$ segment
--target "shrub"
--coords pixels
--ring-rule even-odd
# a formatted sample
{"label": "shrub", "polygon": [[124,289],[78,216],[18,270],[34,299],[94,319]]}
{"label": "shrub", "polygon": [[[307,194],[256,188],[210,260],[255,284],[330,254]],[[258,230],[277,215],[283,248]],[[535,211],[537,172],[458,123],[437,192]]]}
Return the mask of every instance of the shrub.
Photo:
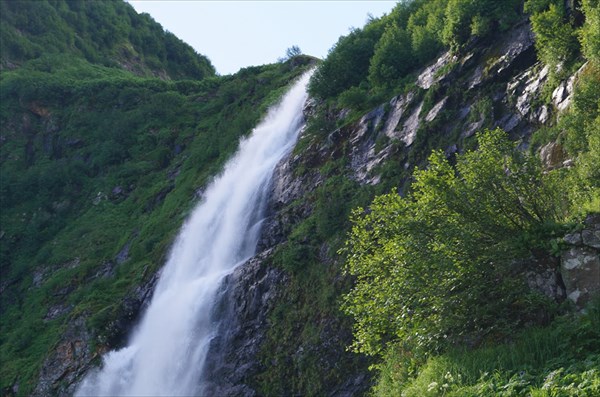
{"label": "shrub", "polygon": [[358,208],[352,215],[353,228],[346,243],[346,270],[356,277],[356,286],[345,296],[342,309],[355,319],[353,350],[372,355],[380,354],[388,341],[397,341],[430,351],[436,351],[455,343],[475,343],[483,338],[507,333],[538,305],[527,301],[524,287],[513,266],[513,259],[528,255],[529,249],[542,246],[542,241],[556,230],[555,222],[560,218],[554,205],[556,194],[546,182],[537,159],[517,151],[500,129],[479,135],[479,149],[457,157],[456,172],[441,152],[435,152],[429,157],[429,169],[416,171],[412,192],[405,198],[392,194],[376,197],[368,211]]}

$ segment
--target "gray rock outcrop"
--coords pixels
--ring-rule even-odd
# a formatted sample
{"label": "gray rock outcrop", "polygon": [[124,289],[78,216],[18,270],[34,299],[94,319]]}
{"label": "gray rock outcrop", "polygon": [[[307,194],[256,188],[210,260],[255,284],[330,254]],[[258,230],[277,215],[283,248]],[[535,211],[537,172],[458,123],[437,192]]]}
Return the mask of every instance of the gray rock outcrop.
{"label": "gray rock outcrop", "polygon": [[202,395],[225,396],[256,396],[256,392],[252,387],[253,378],[260,369],[261,365],[257,358],[259,349],[268,329],[268,315],[285,284],[287,278],[282,271],[269,265],[269,259],[273,250],[267,250],[256,256],[227,276],[220,288],[217,304],[213,315],[218,331],[210,346],[203,377],[204,390],[200,391]]}
{"label": "gray rock outcrop", "polygon": [[563,240],[569,247],[561,256],[561,273],[565,284],[567,296],[579,309],[583,308],[595,295],[600,294],[600,214],[595,214],[587,217],[583,231],[575,232],[565,236]]}

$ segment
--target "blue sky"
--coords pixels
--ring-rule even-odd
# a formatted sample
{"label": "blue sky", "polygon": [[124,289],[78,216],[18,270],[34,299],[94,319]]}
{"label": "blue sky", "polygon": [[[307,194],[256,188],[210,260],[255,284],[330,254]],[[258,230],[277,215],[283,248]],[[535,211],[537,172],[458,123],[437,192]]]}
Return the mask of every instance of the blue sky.
{"label": "blue sky", "polygon": [[322,58],[337,41],[340,36],[348,33],[351,27],[362,27],[366,21],[369,13],[376,17],[389,13],[396,3],[396,0],[368,1],[290,1],[186,1],[128,0],[138,13],[145,12],[149,14],[166,29],[196,49],[196,51],[209,57],[219,74],[225,75],[236,72],[242,67],[276,62],[278,58],[283,57],[287,48],[296,45],[306,54]]}

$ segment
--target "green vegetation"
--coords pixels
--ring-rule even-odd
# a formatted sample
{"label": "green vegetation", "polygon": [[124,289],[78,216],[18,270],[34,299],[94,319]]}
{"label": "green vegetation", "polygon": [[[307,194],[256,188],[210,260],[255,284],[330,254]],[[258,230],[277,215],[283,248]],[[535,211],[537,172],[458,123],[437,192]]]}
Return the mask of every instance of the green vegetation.
{"label": "green vegetation", "polygon": [[367,213],[360,207],[353,212],[353,227],[346,244],[348,271],[357,277],[356,285],[345,298],[343,310],[355,319],[355,339],[354,350],[372,355],[381,353],[389,341],[402,343],[427,352],[439,351],[450,345],[509,334],[531,313],[537,311],[545,303],[525,294],[525,285],[518,283],[514,261],[525,256],[528,249],[541,248],[544,241],[560,230],[556,223],[561,215],[553,205],[556,201],[554,184],[543,175],[535,157],[518,152],[500,129],[479,135],[479,149],[457,156],[456,172],[440,151],[430,155],[428,169],[416,171],[411,193],[404,197],[392,194],[377,197]]}
{"label": "green vegetation", "polygon": [[583,316],[571,315],[558,319],[548,327],[527,329],[514,336],[512,342],[484,347],[476,350],[462,349],[452,349],[443,355],[429,358],[422,366],[416,375],[398,368],[408,369],[414,359],[401,350],[400,346],[392,346],[388,353],[388,358],[382,366],[379,382],[372,392],[376,396],[386,396],[397,395],[401,389],[403,396],[554,396],[560,397],[581,396],[597,396],[600,392],[600,307],[596,302]]}
{"label": "green vegetation", "polygon": [[[587,213],[600,210],[600,121],[599,1],[581,0],[581,12],[566,10],[563,1],[547,0],[416,0],[399,2],[392,12],[340,38],[311,80],[310,92],[319,102],[295,153],[300,155],[296,175],[317,175],[323,182],[282,212],[287,241],[277,248],[271,262],[286,272],[287,287],[269,319],[269,329],[259,357],[263,365],[252,386],[263,395],[322,395],[372,363],[380,375],[373,393],[381,395],[547,395],[597,394],[599,381],[598,306],[590,307],[586,316],[563,315],[569,311],[526,289],[522,279],[524,256],[557,254],[557,237]],[[0,84],[0,199],[2,203],[0,239],[1,298],[0,303],[0,388],[3,392],[18,382],[20,396],[32,392],[41,364],[71,322],[85,317],[97,351],[120,344],[124,335],[114,322],[127,316],[123,302],[156,273],[177,230],[201,190],[236,148],[240,136],[248,133],[288,84],[314,61],[292,46],[278,65],[245,68],[233,76],[217,77],[209,61],[160,28],[148,15],[137,15],[126,2],[45,1],[0,2],[2,48]],[[571,107],[533,136],[530,152],[517,151],[501,130],[486,131],[476,139],[462,138],[460,128],[444,129],[460,106],[470,106],[466,123],[482,120],[487,128],[498,118],[494,86],[470,98],[461,85],[465,76],[423,90],[414,88],[415,73],[446,50],[459,55],[499,38],[511,26],[526,19],[522,5],[531,18],[539,59],[553,68],[549,90],[587,61],[577,77]],[[421,119],[444,97],[449,101],[435,121],[421,125],[410,148],[373,130],[376,151],[390,148],[392,155],[378,168],[382,181],[374,186],[358,184],[350,174],[348,128],[370,108],[411,89],[416,97],[408,112],[422,100]],[[574,166],[545,173],[534,151],[549,142],[559,143]],[[542,312],[551,324],[542,328],[527,328]],[[455,149],[475,148],[457,156],[436,150],[456,144]],[[345,351],[354,320],[354,352]],[[440,76],[462,65],[453,61],[437,72]],[[352,278],[341,275],[343,259]],[[338,120],[342,107],[352,111]]]}
{"label": "green vegetation", "polygon": [[[317,71],[311,82],[310,93],[315,97],[327,100],[335,100],[339,94],[341,99],[347,97],[344,92],[351,90],[356,97],[358,90],[362,91],[364,97],[388,94],[394,89],[402,88],[411,72],[431,61],[444,49],[459,51],[473,38],[491,39],[509,28],[519,20],[521,0],[500,1],[484,0],[475,2],[468,0],[415,0],[399,2],[389,14],[377,19],[372,19],[361,29],[355,29],[349,35],[341,37]],[[344,101],[342,105],[364,110],[374,102],[364,102],[359,107],[357,101]]]}
{"label": "green vegetation", "polygon": [[[236,149],[240,137],[250,132],[267,110],[284,92],[289,83],[306,70],[313,59],[299,55],[279,64],[246,68],[232,76],[216,77],[210,63],[145,15],[138,16],[128,4],[122,2],[2,1],[2,73],[0,77],[0,124],[2,131],[0,154],[1,201],[0,262],[2,296],[0,303],[0,389],[5,391],[18,382],[20,395],[28,395],[34,386],[42,363],[70,322],[85,317],[97,350],[120,344],[126,330],[115,328],[115,321],[126,317],[123,301],[141,284],[148,282],[164,261],[169,245],[201,189]],[[135,65],[121,67],[125,59],[137,58]],[[122,57],[125,46],[136,54]],[[11,34],[20,30],[19,39]]]}
{"label": "green vegetation", "polygon": [[[276,307],[262,356],[265,369],[257,381],[259,390],[266,395],[288,394],[319,395],[341,370],[351,373],[363,355],[341,357],[331,352],[341,365],[328,368],[329,351],[314,351],[314,345],[338,345],[340,340],[319,344],[319,338],[328,338],[327,329],[348,326],[349,318],[355,321],[353,350],[371,355],[367,360],[380,372],[375,394],[395,396],[404,390],[412,395],[444,395],[446,388],[426,390],[433,381],[443,386],[446,373],[464,378],[453,390],[454,395],[518,395],[531,387],[542,396],[541,386],[560,395],[573,382],[593,395],[597,382],[598,348],[590,345],[590,355],[570,353],[569,348],[590,344],[595,334],[581,332],[582,340],[575,344],[572,337],[591,324],[589,318],[559,319],[549,328],[527,329],[543,312],[548,320],[565,310],[524,286],[524,257],[557,254],[556,238],[588,212],[600,210],[598,165],[598,74],[595,66],[588,65],[578,77],[575,96],[569,111],[562,114],[558,124],[547,127],[547,136],[534,136],[530,153],[517,150],[502,131],[490,131],[480,136],[480,147],[456,157],[434,152],[428,169],[417,170],[411,187],[400,186],[412,173],[401,165],[425,163],[426,152],[455,143],[474,149],[475,139],[462,142],[461,131],[441,132],[456,105],[471,102],[470,122],[484,121],[486,127],[498,118],[492,99],[494,87],[475,99],[459,93],[461,81],[415,93],[423,98],[422,117],[445,96],[449,96],[448,113],[420,129],[409,151],[397,143],[394,156],[381,166],[382,183],[374,187],[356,185],[349,190],[345,143],[339,149],[331,131],[340,134],[368,110],[413,87],[416,72],[448,48],[458,56],[479,44],[492,43],[515,23],[526,21],[522,1],[412,1],[400,2],[390,14],[375,20],[339,39],[312,79],[309,92],[321,101],[296,152],[324,146],[333,153],[343,153],[336,166],[313,159],[297,168],[299,173],[318,171],[329,178],[308,199],[314,208],[310,217],[290,227],[289,241],[278,250],[274,263],[287,270],[290,280],[282,304]],[[565,16],[567,37],[546,37],[554,61],[564,59],[563,74],[554,73],[550,86],[582,64],[577,37],[593,52],[595,29]],[[576,167],[544,173],[534,150],[556,138],[576,163]],[[357,204],[363,206],[375,195],[392,190],[410,192],[403,198],[396,193],[376,197],[367,210],[355,209],[351,216],[354,226],[341,253],[346,259],[346,269],[355,275],[354,283],[338,275],[336,250],[343,247],[341,235],[352,226],[342,218]],[[532,20],[548,10],[549,3],[528,7]],[[341,319],[332,305],[339,304],[338,295],[346,293],[341,307],[349,316]],[[532,342],[531,356],[516,357],[516,351]],[[429,365],[436,366],[435,376],[422,387],[424,374],[431,372]],[[580,322],[582,330],[566,331],[565,322]],[[450,365],[474,362],[470,369],[453,370]],[[352,110],[343,120],[335,119],[343,107]],[[587,2],[586,15],[597,10],[597,2]],[[552,65],[537,45],[539,59]],[[558,338],[563,338],[559,349],[549,350]],[[477,366],[488,373],[481,382]],[[483,361],[496,356],[505,363]],[[458,65],[450,62],[441,74]],[[379,148],[385,137],[375,136]],[[537,339],[543,351],[535,353]],[[530,371],[523,380],[520,372]]]}
{"label": "green vegetation", "polygon": [[214,68],[206,57],[200,55],[170,32],[166,32],[147,14],[138,15],[131,5],[122,1],[21,0],[17,1],[3,0],[0,3],[0,32],[2,51],[0,62],[3,69],[13,69],[27,61],[51,55],[61,54],[84,59],[92,63],[129,70],[138,75],[177,79],[199,79],[215,75]]}
{"label": "green vegetation", "polygon": [[532,28],[536,37],[536,47],[539,59],[550,66],[552,71],[556,72],[558,65],[567,66],[574,60],[575,56],[579,51],[575,28],[570,21],[563,1],[545,0],[528,0],[525,4],[525,11],[531,13],[531,18]]}
{"label": "green vegetation", "polygon": [[[478,134],[478,147],[449,161],[442,152],[436,151],[430,156],[427,169],[416,169],[409,193],[403,197],[395,193],[376,197],[367,210],[359,208],[352,212],[353,227],[342,252],[346,258],[346,270],[355,277],[354,287],[343,297],[342,310],[354,319],[354,351],[378,357],[379,381],[372,391],[376,395],[434,396],[439,395],[526,395],[539,396],[596,395],[600,391],[599,310],[597,303],[583,316],[561,314],[549,327],[527,328],[541,312],[550,319],[566,310],[525,287],[523,273],[527,270],[525,257],[556,254],[561,250],[554,239],[590,212],[600,212],[600,145],[600,77],[596,43],[599,2],[582,2],[584,20],[568,13],[563,2],[529,0],[524,7],[531,17],[539,59],[552,67],[551,86],[588,61],[578,74],[571,106],[556,123],[533,134],[531,153],[519,151],[500,130]],[[541,167],[535,149],[554,141],[573,162],[573,166],[546,172]],[[485,117],[492,111],[489,99],[484,98],[475,104],[471,117]],[[451,32],[456,39],[475,35],[477,18],[473,16],[470,33],[465,22],[456,24],[463,30]],[[447,23],[445,33],[452,30]],[[459,11],[468,13],[468,7]]]}

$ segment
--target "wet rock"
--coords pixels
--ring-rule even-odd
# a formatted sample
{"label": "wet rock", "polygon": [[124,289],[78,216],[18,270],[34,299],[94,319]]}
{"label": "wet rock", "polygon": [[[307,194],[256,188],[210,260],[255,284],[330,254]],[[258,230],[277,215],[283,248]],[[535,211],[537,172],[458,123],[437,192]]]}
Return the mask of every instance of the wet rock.
{"label": "wet rock", "polygon": [[137,324],[140,317],[149,304],[154,290],[154,287],[158,279],[158,273],[147,282],[137,286],[135,290],[126,297],[119,308],[117,317],[108,324],[104,330],[102,335],[99,339],[102,343],[111,348],[121,348],[126,342],[127,336],[135,324]]}
{"label": "wet rock", "polygon": [[265,338],[268,327],[268,315],[286,282],[283,272],[269,265],[269,260],[273,250],[268,250],[256,256],[227,276],[220,288],[217,307],[212,315],[218,329],[217,335],[211,342],[202,379],[206,389],[199,391],[203,395],[221,395],[254,396],[258,394],[250,386],[254,376],[261,370],[261,364],[257,358],[261,343]]}
{"label": "wet rock", "polygon": [[302,197],[306,193],[315,189],[322,183],[323,177],[317,172],[309,172],[299,175],[294,171],[298,161],[297,157],[287,157],[275,167],[269,201],[266,211],[266,215],[258,243],[258,250],[262,251],[271,248],[285,240],[286,236],[294,225],[309,215],[312,210],[312,205],[305,201],[293,206],[291,204]]}

